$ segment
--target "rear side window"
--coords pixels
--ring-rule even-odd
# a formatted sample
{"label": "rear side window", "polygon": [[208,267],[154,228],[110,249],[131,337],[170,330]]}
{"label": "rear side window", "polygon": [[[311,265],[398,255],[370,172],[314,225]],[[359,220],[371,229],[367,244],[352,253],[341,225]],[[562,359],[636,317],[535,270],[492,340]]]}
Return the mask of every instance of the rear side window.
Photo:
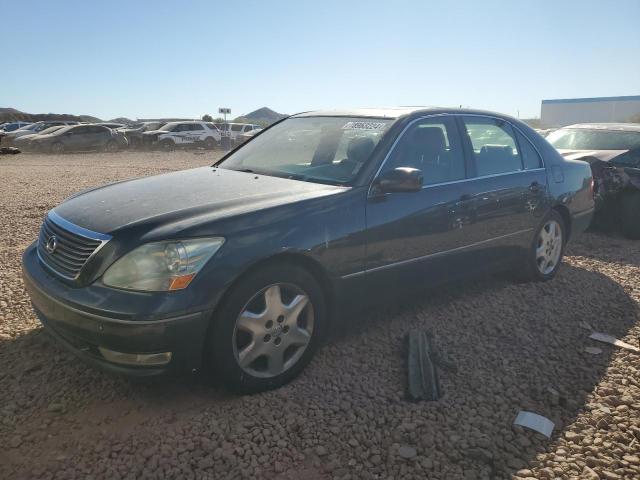
{"label": "rear side window", "polygon": [[200,124],[191,124],[190,126],[190,130],[193,131],[197,131],[204,130],[204,127]]}
{"label": "rear side window", "polygon": [[497,119],[481,117],[463,117],[463,122],[472,147],[478,177],[519,171],[523,170],[522,161],[517,145],[514,132],[508,123]]}
{"label": "rear side window", "polygon": [[526,170],[536,169],[542,167],[542,162],[540,157],[537,151],[526,137],[518,131],[515,131],[525,171]]}
{"label": "rear side window", "polygon": [[400,167],[416,168],[422,171],[425,185],[430,185],[460,180],[466,178],[465,161],[455,123],[452,117],[437,117],[420,121],[409,128],[403,135],[391,154],[384,167],[384,172]]}
{"label": "rear side window", "polygon": [[235,125],[231,125],[231,131],[232,131],[236,132],[241,131],[242,127],[242,125],[233,124]]}

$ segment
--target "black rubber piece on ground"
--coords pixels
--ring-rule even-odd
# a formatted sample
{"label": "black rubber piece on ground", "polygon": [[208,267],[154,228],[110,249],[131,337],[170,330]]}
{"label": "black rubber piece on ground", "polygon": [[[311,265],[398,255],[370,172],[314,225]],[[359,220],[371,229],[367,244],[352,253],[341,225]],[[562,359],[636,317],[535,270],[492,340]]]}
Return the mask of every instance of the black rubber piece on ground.
{"label": "black rubber piece on ground", "polygon": [[419,331],[411,331],[408,335],[408,352],[407,369],[408,373],[407,384],[407,398],[411,401],[419,401],[421,400],[432,401],[438,400],[442,395],[438,372],[436,366],[435,350],[432,345],[430,338],[425,332]]}

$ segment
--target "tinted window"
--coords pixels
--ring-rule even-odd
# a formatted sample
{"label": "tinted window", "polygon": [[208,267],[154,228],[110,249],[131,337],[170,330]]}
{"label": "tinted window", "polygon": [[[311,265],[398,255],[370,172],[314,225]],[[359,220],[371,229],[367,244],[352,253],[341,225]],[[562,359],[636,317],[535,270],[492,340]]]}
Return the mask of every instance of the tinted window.
{"label": "tinted window", "polygon": [[217,130],[217,126],[216,128],[215,124],[211,123],[208,123],[206,124],[209,129],[213,130]]}
{"label": "tinted window", "polygon": [[79,126],[81,127],[77,127],[69,130],[75,135],[76,134],[81,134],[92,133],[91,131],[92,127],[88,126]]}
{"label": "tinted window", "polygon": [[233,124],[235,125],[231,125],[231,131],[236,131],[234,132],[241,131],[242,127],[242,125],[241,125]]}
{"label": "tinted window", "polygon": [[104,133],[108,132],[108,128],[101,126],[90,126],[88,130],[89,133]]}
{"label": "tinted window", "polygon": [[199,131],[204,130],[204,127],[200,124],[191,124],[189,129],[192,131]]}
{"label": "tinted window", "polygon": [[538,153],[529,140],[522,134],[516,130],[516,135],[520,152],[525,170],[534,169],[542,167],[542,162],[540,157]]}
{"label": "tinted window", "polygon": [[441,183],[465,179],[465,163],[454,120],[449,117],[438,117],[421,121],[407,130],[393,150],[384,167],[383,172],[399,167],[409,167],[416,168],[422,171],[425,185]]}
{"label": "tinted window", "polygon": [[513,131],[509,124],[498,119],[479,117],[463,117],[464,123],[473,151],[478,176],[484,176],[519,171],[523,169],[521,159],[517,148]]}

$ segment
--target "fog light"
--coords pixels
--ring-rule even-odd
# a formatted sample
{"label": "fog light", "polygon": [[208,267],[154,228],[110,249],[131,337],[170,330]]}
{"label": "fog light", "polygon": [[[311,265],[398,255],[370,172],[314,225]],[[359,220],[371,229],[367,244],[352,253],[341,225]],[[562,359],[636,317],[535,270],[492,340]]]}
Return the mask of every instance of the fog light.
{"label": "fog light", "polygon": [[137,353],[126,353],[110,350],[103,347],[98,347],[99,351],[106,360],[115,363],[129,365],[136,365],[155,366],[164,365],[170,362],[172,356],[172,352],[153,353],[147,354]]}

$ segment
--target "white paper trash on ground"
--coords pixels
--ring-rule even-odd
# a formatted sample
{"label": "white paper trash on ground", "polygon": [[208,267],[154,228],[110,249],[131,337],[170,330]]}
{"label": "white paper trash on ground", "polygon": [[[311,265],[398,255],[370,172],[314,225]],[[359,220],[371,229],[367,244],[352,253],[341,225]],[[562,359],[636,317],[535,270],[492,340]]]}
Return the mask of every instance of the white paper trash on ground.
{"label": "white paper trash on ground", "polygon": [[550,439],[555,424],[552,421],[545,417],[532,412],[524,411],[520,411],[513,423],[540,433]]}
{"label": "white paper trash on ground", "polygon": [[597,332],[593,332],[589,337],[591,339],[614,345],[618,347],[633,351],[639,353],[640,353],[640,348],[634,346],[616,338],[611,335]]}

